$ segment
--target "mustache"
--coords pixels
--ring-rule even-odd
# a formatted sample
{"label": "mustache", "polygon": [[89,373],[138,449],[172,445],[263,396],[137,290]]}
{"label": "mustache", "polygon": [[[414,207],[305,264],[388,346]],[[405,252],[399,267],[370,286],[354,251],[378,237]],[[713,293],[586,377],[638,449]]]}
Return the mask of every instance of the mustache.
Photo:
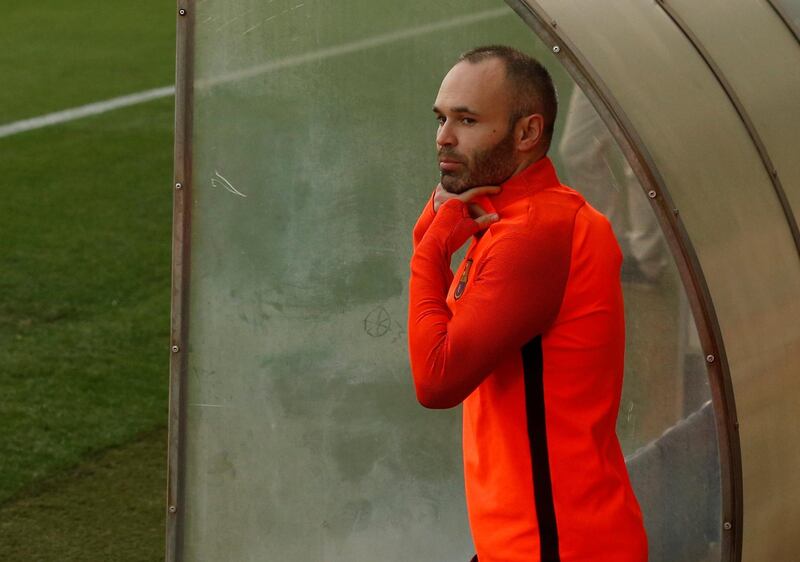
{"label": "mustache", "polygon": [[451,149],[441,149],[437,151],[437,155],[439,159],[446,158],[450,160],[457,161],[462,163],[466,162],[462,155]]}

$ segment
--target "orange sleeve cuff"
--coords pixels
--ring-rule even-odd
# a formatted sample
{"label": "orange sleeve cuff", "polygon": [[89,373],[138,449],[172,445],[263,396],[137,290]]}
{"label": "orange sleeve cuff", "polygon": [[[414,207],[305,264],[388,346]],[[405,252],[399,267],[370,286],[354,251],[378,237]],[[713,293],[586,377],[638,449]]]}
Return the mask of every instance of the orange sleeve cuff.
{"label": "orange sleeve cuff", "polygon": [[415,248],[421,241],[427,230],[435,218],[435,213],[433,207],[434,203],[433,202],[435,192],[435,188],[426,204],[413,229],[413,247]]}

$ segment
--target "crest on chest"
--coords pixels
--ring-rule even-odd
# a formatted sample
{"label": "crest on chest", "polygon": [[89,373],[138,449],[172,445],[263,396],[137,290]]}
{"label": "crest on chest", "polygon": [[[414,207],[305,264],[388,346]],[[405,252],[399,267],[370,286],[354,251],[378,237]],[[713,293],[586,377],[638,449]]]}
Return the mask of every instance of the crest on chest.
{"label": "crest on chest", "polygon": [[454,293],[454,297],[457,301],[463,294],[465,290],[467,283],[470,271],[473,261],[472,259],[468,259],[465,264],[465,266],[458,284],[455,289]]}

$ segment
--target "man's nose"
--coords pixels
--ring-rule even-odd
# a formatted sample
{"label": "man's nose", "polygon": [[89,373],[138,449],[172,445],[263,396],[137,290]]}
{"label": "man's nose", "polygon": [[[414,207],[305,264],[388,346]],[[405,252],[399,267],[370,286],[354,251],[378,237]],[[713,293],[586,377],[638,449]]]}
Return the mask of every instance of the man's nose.
{"label": "man's nose", "polygon": [[436,142],[439,147],[450,146],[457,146],[457,139],[452,128],[449,123],[450,122],[446,122],[439,126],[436,137]]}

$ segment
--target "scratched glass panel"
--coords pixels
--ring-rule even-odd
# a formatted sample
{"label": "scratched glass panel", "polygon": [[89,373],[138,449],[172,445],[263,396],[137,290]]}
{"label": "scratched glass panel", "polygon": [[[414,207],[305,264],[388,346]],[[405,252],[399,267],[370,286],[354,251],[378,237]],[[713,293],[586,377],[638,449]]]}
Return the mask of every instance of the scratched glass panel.
{"label": "scratched glass panel", "polygon": [[704,562],[720,559],[719,540],[721,517],[718,446],[711,394],[698,334],[678,272],[649,201],[604,123],[580,89],[574,87],[569,96],[562,96],[561,110],[565,120],[557,146],[564,181],[580,191],[588,201],[610,219],[623,254],[622,278],[626,310],[626,353],[625,380],[617,427],[633,485],[643,511],[649,539],[650,562]]}
{"label": "scratched glass panel", "polygon": [[412,226],[439,177],[433,139],[437,127],[431,108],[441,79],[460,52],[480,44],[505,42],[535,53],[542,49],[524,23],[500,0],[431,2],[207,0],[196,3],[190,311],[182,549],[186,560],[308,562],[440,561],[467,560],[473,553],[465,509],[460,450],[460,411],[428,412],[416,403],[409,373],[405,327]]}

